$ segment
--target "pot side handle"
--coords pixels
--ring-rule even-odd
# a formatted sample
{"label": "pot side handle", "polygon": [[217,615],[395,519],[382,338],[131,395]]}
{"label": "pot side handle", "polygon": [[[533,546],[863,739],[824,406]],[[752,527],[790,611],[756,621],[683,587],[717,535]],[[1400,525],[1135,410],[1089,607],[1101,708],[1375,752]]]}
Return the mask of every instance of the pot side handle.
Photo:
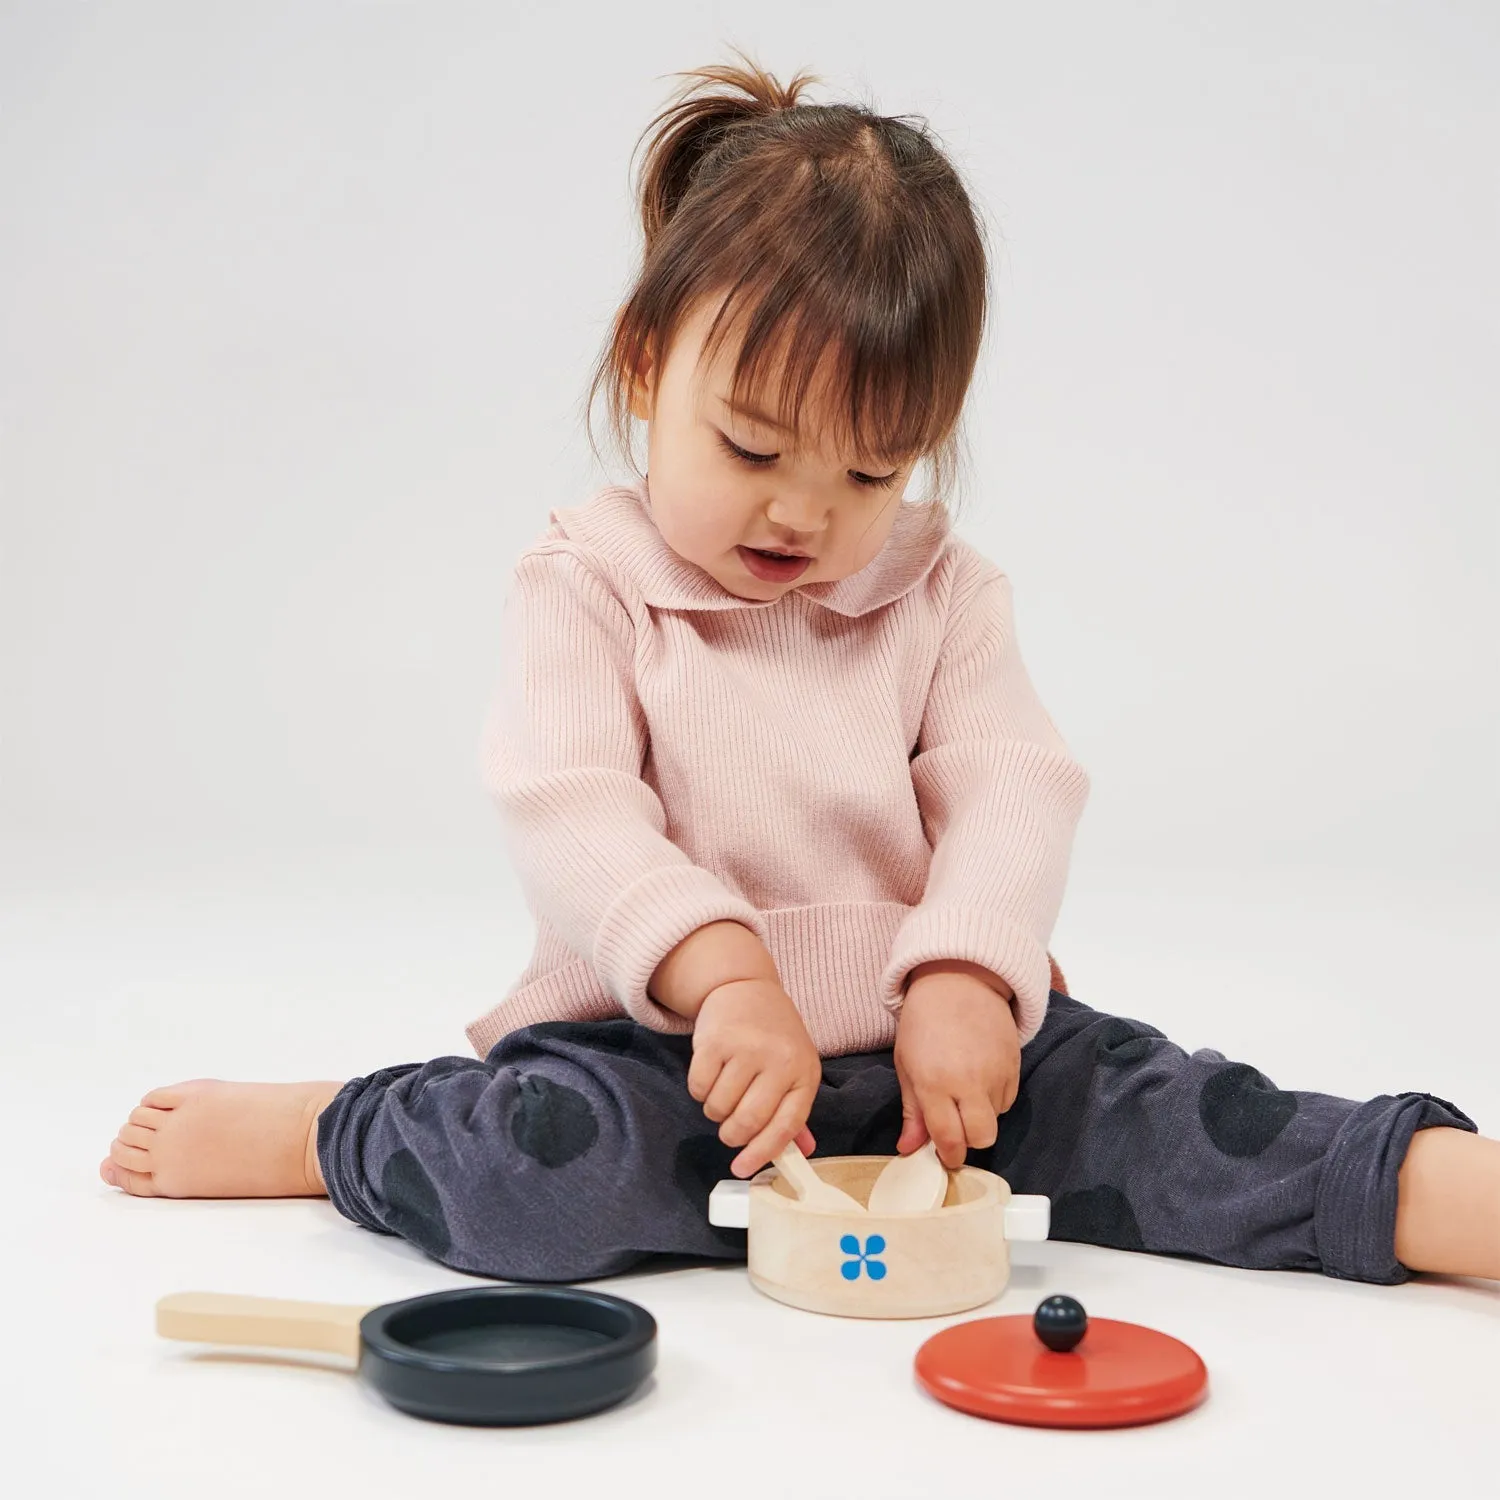
{"label": "pot side handle", "polygon": [[1003,1230],[1006,1240],[1011,1242],[1048,1240],[1050,1228],[1050,1198],[1040,1195],[1012,1195],[1005,1205]]}
{"label": "pot side handle", "polygon": [[708,1218],[710,1223],[717,1227],[748,1229],[750,1205],[750,1181],[737,1179],[726,1179],[718,1182],[709,1195]]}

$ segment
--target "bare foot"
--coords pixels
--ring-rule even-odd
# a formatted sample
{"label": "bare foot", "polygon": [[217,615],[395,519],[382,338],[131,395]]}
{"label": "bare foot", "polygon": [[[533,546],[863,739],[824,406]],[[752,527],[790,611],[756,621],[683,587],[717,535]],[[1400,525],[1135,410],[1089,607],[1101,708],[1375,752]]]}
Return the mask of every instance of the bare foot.
{"label": "bare foot", "polygon": [[277,1084],[239,1083],[200,1079],[156,1089],[147,1094],[120,1130],[99,1170],[105,1183],[137,1196],[196,1197],[266,1197],[321,1196],[326,1192],[316,1157],[316,1121],[343,1085],[333,1082]]}

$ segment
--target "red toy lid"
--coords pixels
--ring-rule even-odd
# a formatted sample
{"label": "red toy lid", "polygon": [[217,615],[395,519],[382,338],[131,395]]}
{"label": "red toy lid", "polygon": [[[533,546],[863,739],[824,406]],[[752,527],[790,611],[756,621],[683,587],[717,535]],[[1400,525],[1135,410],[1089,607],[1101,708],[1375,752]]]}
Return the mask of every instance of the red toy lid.
{"label": "red toy lid", "polygon": [[1019,1424],[1065,1427],[1108,1427],[1140,1424],[1178,1415],[1195,1407],[1207,1393],[1207,1370],[1197,1353],[1179,1340],[1141,1325],[1090,1317],[1083,1339],[1071,1353],[1052,1352],[1039,1341],[1031,1316],[1009,1316],[964,1322],[937,1333],[920,1347],[915,1360],[916,1380],[935,1398],[967,1413]]}

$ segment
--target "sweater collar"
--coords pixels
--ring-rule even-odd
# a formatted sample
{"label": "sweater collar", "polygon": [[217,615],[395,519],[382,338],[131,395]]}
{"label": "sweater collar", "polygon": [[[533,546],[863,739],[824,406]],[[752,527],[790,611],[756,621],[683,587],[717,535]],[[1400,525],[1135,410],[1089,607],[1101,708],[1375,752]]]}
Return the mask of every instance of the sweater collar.
{"label": "sweater collar", "polygon": [[[651,607],[672,610],[762,609],[780,602],[743,599],[727,590],[707,572],[679,556],[665,543],[649,513],[649,491],[644,481],[633,485],[610,485],[601,490],[584,506],[552,510],[550,519],[561,526],[566,537],[590,547],[631,580]],[[789,591],[836,613],[851,617],[861,616],[906,594],[929,573],[947,545],[951,527],[947,511],[941,506],[903,501],[885,546],[864,568],[839,580],[812,583]]]}

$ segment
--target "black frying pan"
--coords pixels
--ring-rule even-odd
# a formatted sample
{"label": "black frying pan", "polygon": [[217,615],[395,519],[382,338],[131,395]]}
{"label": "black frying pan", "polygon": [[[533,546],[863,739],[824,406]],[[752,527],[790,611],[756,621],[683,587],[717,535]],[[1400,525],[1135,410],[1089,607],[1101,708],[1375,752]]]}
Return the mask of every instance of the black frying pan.
{"label": "black frying pan", "polygon": [[398,1409],[426,1419],[474,1425],[525,1425],[577,1418],[620,1403],[643,1383],[656,1362],[656,1324],[648,1311],[619,1297],[570,1287],[501,1286],[447,1291],[367,1308],[203,1293],[174,1294],[157,1303],[157,1332],[167,1338],[219,1344],[266,1346],[344,1354],[358,1361],[358,1373]]}

